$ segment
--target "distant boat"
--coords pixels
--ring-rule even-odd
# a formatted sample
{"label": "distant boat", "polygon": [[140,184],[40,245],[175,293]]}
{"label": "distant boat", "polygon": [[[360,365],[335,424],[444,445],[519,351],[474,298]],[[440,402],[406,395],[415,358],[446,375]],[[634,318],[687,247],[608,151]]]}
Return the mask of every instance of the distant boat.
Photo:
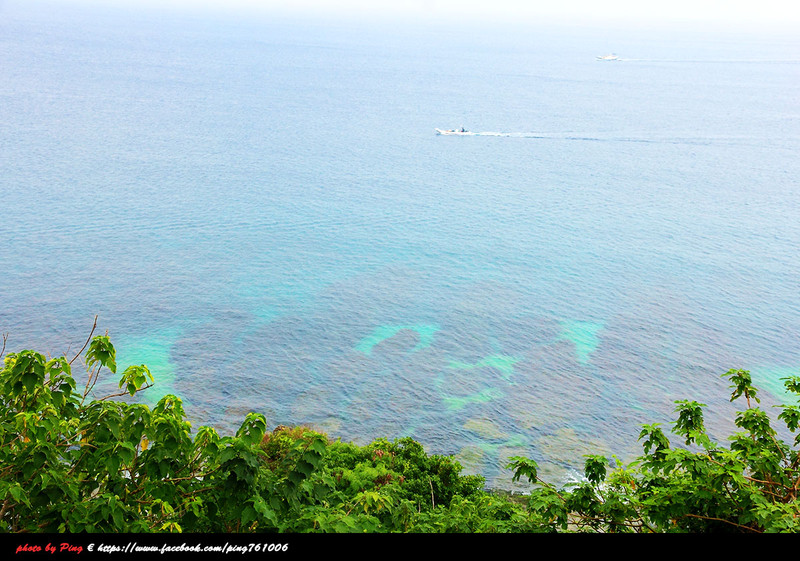
{"label": "distant boat", "polygon": [[467,130],[463,126],[459,129],[440,129],[436,128],[435,130],[437,134],[442,135],[459,135],[463,136],[476,134]]}
{"label": "distant boat", "polygon": [[614,54],[607,54],[609,55],[599,56],[598,55],[597,60],[608,61],[615,61],[620,60],[619,56],[618,56]]}

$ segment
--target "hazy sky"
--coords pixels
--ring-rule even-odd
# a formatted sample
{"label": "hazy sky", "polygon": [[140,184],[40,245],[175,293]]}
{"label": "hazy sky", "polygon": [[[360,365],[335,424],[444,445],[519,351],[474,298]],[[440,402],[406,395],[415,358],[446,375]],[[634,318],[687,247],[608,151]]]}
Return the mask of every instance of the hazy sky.
{"label": "hazy sky", "polygon": [[83,0],[95,4],[117,4],[125,2],[137,5],[165,6],[196,10],[222,9],[228,12],[250,10],[289,14],[333,15],[347,17],[422,19],[434,21],[509,21],[521,23],[551,20],[582,22],[615,22],[682,23],[696,25],[760,27],[771,24],[779,24],[784,27],[796,26],[800,34],[800,0],[525,0]]}

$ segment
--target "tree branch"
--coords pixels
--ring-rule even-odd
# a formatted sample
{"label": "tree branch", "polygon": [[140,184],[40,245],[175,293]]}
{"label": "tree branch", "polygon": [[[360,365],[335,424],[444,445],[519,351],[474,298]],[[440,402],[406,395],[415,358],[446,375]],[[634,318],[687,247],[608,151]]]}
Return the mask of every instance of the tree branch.
{"label": "tree branch", "polygon": [[69,362],[70,365],[78,358],[89,343],[97,324],[98,315],[95,315],[93,326],[87,339],[83,346],[77,354]]}
{"label": "tree branch", "polygon": [[[126,395],[130,395],[128,391],[125,391],[117,393],[108,395],[95,401],[103,401],[114,397],[118,397]],[[149,384],[138,389],[137,389],[136,393],[143,391],[153,386],[155,384]]]}
{"label": "tree branch", "polygon": [[764,533],[757,529],[747,526],[736,523],[725,519],[713,517],[691,514],[686,514],[682,516],[684,517],[695,518],[703,520],[709,520],[716,521],[731,525],[754,533]]}

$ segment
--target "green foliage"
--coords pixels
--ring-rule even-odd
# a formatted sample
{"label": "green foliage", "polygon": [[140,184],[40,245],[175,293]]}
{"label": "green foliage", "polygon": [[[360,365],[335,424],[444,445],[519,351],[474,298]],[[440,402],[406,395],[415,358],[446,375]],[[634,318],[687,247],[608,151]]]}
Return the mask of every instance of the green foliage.
{"label": "green foliage", "polygon": [[[725,374],[732,384],[731,402],[742,398],[747,406],[734,419],[741,432],[731,436],[728,448],[712,441],[706,432],[701,402],[677,400],[673,430],[680,446],[674,446],[659,424],[644,425],[639,436],[644,454],[627,466],[602,456],[586,456],[583,479],[563,489],[541,480],[536,461],[516,455],[507,463],[515,482],[528,482],[532,491],[522,500],[487,491],[482,476],[461,476],[461,467],[451,456],[427,455],[421,444],[410,438],[379,439],[365,446],[329,440],[325,435],[304,427],[279,427],[268,433],[265,416],[250,412],[234,436],[221,436],[212,427],[191,428],[179,397],[167,394],[153,407],[113,399],[147,390],[155,381],[145,365],[130,366],[121,371],[119,393],[95,399],[91,394],[102,371],[117,373],[116,354],[108,336],[96,336],[85,345],[86,387],[80,392],[71,368],[76,358],[48,358],[32,349],[6,355],[0,373],[0,531],[21,532],[590,532],[794,532],[800,531],[798,436],[790,445],[779,439],[746,371],[732,370]],[[794,434],[800,425],[799,405],[785,405],[776,417]],[[800,396],[800,377],[790,377],[785,383],[788,393]]]}
{"label": "green foliage", "polygon": [[[792,447],[779,439],[767,413],[756,406],[760,401],[748,371],[732,370],[724,375],[732,382],[732,402],[743,397],[747,407],[736,415],[736,425],[743,431],[731,436],[728,449],[714,442],[706,434],[703,418],[703,404],[684,400],[676,402],[677,420],[672,431],[683,443],[697,449],[675,448],[657,424],[645,425],[640,433],[644,454],[628,466],[619,466],[607,475],[602,456],[587,456],[585,480],[568,489],[557,490],[541,481],[529,498],[529,508],[547,517],[553,530],[619,532],[800,532],[800,505],[797,492],[800,485],[800,469],[796,437]],[[778,419],[783,420],[790,432],[797,432],[799,415],[797,405],[782,405]],[[784,381],[789,394],[800,395],[800,379],[792,377]],[[523,473],[524,464],[517,460],[515,477]]]}
{"label": "green foliage", "polygon": [[[0,377],[0,517],[3,531],[85,532],[192,531],[232,530],[241,528],[241,507],[220,511],[214,505],[248,502],[250,486],[258,476],[261,465],[256,451],[267,424],[261,415],[249,415],[236,437],[219,437],[213,429],[202,427],[193,438],[179,397],[165,395],[152,410],[145,405],[113,401],[107,398],[87,400],[101,369],[116,370],[115,350],[106,335],[92,338],[85,355],[88,379],[85,392],[78,393],[70,362],[64,357],[47,360],[42,354],[29,350],[6,355]],[[126,368],[119,384],[134,396],[152,376],[144,365]]]}
{"label": "green foliage", "polygon": [[536,462],[524,457],[515,456],[510,458],[511,461],[506,465],[506,469],[514,469],[514,474],[511,480],[515,482],[520,480],[522,476],[526,477],[528,481],[532,483],[538,481],[538,466]]}

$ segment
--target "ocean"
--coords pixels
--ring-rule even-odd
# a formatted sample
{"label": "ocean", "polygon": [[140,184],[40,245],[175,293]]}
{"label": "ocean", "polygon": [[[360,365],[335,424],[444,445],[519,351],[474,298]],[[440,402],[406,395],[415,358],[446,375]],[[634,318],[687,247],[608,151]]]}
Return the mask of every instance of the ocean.
{"label": "ocean", "polygon": [[[584,454],[603,454],[627,461],[642,451],[637,440],[641,424],[672,422],[676,399],[706,403],[706,425],[721,440],[735,430],[726,370],[750,369],[765,407],[788,401],[780,378],[800,373],[800,41],[797,37],[702,31],[682,32],[546,26],[476,27],[221,16],[10,0],[0,3],[0,332],[8,334],[7,352],[30,348],[58,355],[78,352],[98,315],[97,333],[109,332],[120,366],[148,364],[158,383],[138,398],[152,404],[168,392],[181,396],[194,427],[209,423],[225,434],[235,431],[249,410],[265,414],[269,426],[307,424],[348,442],[412,436],[430,453],[455,455],[467,473],[483,474],[492,487],[515,488],[505,464],[512,455],[539,461],[544,477],[559,482],[580,474]],[[433,131],[463,126],[476,135],[443,137]],[[613,51],[620,61],[596,60]]]}

